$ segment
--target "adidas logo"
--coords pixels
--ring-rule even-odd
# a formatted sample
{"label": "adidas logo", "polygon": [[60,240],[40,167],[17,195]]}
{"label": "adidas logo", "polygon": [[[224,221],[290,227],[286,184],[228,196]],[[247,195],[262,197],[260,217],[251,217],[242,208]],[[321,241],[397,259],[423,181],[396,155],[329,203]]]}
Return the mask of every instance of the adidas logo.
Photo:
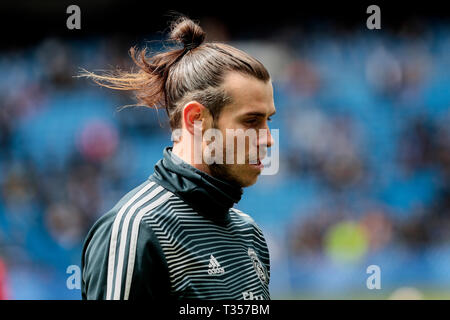
{"label": "adidas logo", "polygon": [[223,274],[225,271],[223,267],[221,267],[219,263],[215,257],[211,254],[210,257],[210,259],[208,267],[208,274],[210,275]]}

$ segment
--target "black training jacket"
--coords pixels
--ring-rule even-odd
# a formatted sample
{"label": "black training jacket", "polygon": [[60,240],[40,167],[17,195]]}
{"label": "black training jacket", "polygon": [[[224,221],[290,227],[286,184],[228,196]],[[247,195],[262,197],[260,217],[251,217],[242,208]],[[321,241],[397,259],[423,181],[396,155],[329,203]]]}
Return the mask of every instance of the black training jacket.
{"label": "black training jacket", "polygon": [[115,206],[95,223],[87,235],[82,251],[82,298],[116,300],[139,299],[152,300],[192,298],[205,299],[270,299],[269,288],[270,266],[268,248],[263,234],[252,218],[232,206],[241,199],[242,189],[215,178],[193,167],[174,155],[169,147],[164,150],[163,158],[155,166],[155,171],[147,180],[124,196]]}

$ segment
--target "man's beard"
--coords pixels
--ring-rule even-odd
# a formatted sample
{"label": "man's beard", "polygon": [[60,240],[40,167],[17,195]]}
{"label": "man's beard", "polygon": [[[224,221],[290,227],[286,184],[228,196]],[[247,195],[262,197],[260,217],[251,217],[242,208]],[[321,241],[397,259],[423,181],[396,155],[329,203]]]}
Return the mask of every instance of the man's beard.
{"label": "man's beard", "polygon": [[243,187],[242,182],[237,179],[230,171],[228,165],[224,164],[221,164],[213,163],[209,165],[208,166],[212,176],[217,179],[224,181],[236,186]]}
{"label": "man's beard", "polygon": [[[236,164],[230,164],[222,163],[218,164],[214,162],[214,163],[208,165],[209,170],[212,176],[217,179],[224,181],[241,188],[248,187],[242,179],[239,179],[239,175],[233,173],[232,166],[236,166]],[[216,129],[221,131],[216,120],[213,120],[212,127],[210,128]],[[222,151],[223,159],[225,159],[228,151],[226,147]],[[236,160],[236,155],[233,155],[233,160]],[[226,146],[226,142],[225,143]]]}

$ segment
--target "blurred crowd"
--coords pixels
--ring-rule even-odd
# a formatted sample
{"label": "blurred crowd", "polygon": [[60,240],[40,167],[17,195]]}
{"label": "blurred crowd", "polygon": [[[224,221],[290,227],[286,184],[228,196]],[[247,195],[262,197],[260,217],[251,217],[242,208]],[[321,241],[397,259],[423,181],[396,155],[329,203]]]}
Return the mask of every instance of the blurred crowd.
{"label": "blurred crowd", "polygon": [[[267,66],[272,76],[277,113],[270,126],[280,131],[280,171],[276,176],[262,176],[260,182],[246,190],[238,207],[254,217],[268,238],[272,262],[272,286],[281,294],[317,288],[344,288],[347,282],[353,284],[348,274],[340,273],[342,282],[331,281],[320,273],[326,274],[336,266],[345,266],[348,273],[353,267],[375,263],[386,267],[389,281],[400,279],[432,285],[450,283],[448,274],[450,242],[450,25],[422,25],[394,31],[282,29],[277,36],[251,41],[244,37],[230,39],[224,26],[210,21],[208,27],[216,39],[225,40],[257,57]],[[126,108],[117,113],[117,107],[134,103],[130,95],[110,91],[76,77],[81,68],[93,71],[100,69],[129,69],[132,65],[127,52],[132,43],[129,39],[116,37],[66,41],[61,39],[46,39],[36,46],[0,52],[0,282],[6,296],[13,298],[79,298],[81,293],[68,290],[65,283],[66,269],[69,265],[79,265],[84,237],[95,220],[110,209],[124,194],[149,176],[164,147],[170,144],[170,130],[164,113],[142,107]],[[148,45],[157,51],[162,49],[161,42],[151,41]],[[405,265],[416,270],[405,277]]]}

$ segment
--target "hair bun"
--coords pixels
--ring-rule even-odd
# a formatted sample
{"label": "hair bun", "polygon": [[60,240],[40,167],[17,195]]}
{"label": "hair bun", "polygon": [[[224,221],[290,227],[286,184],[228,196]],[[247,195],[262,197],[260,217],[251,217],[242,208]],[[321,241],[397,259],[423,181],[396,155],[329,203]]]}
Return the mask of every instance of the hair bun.
{"label": "hair bun", "polygon": [[183,44],[184,48],[189,50],[194,49],[201,45],[204,42],[206,34],[200,26],[190,19],[185,17],[182,17],[174,22],[172,25],[172,30],[170,34],[170,39],[179,42]]}

